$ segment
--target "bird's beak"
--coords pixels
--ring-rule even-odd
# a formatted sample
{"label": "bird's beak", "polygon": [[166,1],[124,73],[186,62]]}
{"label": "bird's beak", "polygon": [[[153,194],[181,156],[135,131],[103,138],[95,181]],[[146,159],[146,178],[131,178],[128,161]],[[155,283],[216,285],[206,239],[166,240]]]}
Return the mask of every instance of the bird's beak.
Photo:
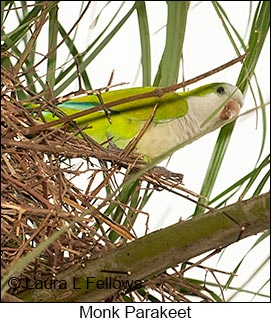
{"label": "bird's beak", "polygon": [[233,119],[234,118],[239,114],[240,110],[243,105],[244,101],[244,99],[243,95],[239,89],[237,89],[227,103],[220,114],[220,119],[224,121],[227,120]]}

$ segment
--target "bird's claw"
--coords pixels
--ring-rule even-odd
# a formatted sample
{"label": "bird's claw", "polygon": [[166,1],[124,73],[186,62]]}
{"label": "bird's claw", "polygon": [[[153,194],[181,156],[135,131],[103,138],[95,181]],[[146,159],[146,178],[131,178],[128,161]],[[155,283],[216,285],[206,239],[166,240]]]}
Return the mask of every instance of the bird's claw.
{"label": "bird's claw", "polygon": [[159,166],[155,166],[148,172],[152,175],[156,175],[160,177],[162,177],[168,180],[172,180],[176,181],[180,184],[182,184],[183,176],[183,174],[172,172],[163,167]]}

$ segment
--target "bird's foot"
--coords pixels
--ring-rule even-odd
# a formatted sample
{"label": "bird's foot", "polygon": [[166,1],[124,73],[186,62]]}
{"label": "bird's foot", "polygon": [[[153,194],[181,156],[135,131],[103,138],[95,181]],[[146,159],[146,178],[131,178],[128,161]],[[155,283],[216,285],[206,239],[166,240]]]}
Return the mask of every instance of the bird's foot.
{"label": "bird's foot", "polygon": [[147,172],[151,175],[156,175],[160,177],[162,177],[167,180],[173,180],[179,183],[180,184],[182,184],[183,176],[183,174],[172,172],[163,167],[159,166],[156,166],[154,167]]}

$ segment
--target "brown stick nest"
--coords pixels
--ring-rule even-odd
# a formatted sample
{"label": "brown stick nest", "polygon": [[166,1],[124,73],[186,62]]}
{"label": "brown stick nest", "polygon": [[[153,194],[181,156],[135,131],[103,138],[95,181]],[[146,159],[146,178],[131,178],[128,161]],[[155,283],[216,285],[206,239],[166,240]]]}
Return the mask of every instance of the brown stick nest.
{"label": "brown stick nest", "polygon": [[[164,189],[184,197],[191,192],[182,193],[184,189],[180,184],[181,177],[165,178],[165,173],[158,171],[143,172],[133,180],[129,182],[135,171],[142,169],[142,161],[130,153],[114,149],[107,149],[96,143],[73,124],[74,128],[72,132],[68,131],[69,125],[65,124],[58,128],[48,128],[29,134],[28,129],[39,128],[40,121],[34,119],[38,114],[24,108],[21,101],[15,98],[16,87],[23,87],[10,73],[2,69],[3,90],[2,95],[1,132],[2,142],[1,178],[2,228],[1,232],[2,254],[2,275],[9,273],[12,268],[19,279],[31,281],[53,277],[61,271],[85,260],[100,257],[105,250],[115,248],[127,240],[136,238],[137,233],[133,231],[133,225],[139,214],[146,225],[145,234],[148,230],[148,214],[142,211],[142,198],[147,200],[153,189]],[[43,247],[28,262],[22,265],[18,262],[39,247]],[[26,286],[9,290],[10,294],[18,294],[24,290]],[[41,106],[46,107],[47,102],[40,99]],[[77,137],[78,131],[83,135],[83,140]],[[60,230],[62,234],[54,237]]]}

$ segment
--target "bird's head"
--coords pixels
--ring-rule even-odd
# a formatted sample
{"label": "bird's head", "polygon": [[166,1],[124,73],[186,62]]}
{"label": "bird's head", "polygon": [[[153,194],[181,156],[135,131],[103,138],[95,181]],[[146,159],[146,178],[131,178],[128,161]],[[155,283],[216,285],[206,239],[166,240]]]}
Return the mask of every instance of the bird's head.
{"label": "bird's head", "polygon": [[190,96],[187,98],[189,102],[189,108],[192,119],[195,117],[201,129],[205,129],[219,124],[228,123],[238,115],[240,110],[243,105],[244,101],[244,97],[242,93],[239,88],[233,85],[226,83],[214,83],[202,86],[194,90],[190,91]]}

